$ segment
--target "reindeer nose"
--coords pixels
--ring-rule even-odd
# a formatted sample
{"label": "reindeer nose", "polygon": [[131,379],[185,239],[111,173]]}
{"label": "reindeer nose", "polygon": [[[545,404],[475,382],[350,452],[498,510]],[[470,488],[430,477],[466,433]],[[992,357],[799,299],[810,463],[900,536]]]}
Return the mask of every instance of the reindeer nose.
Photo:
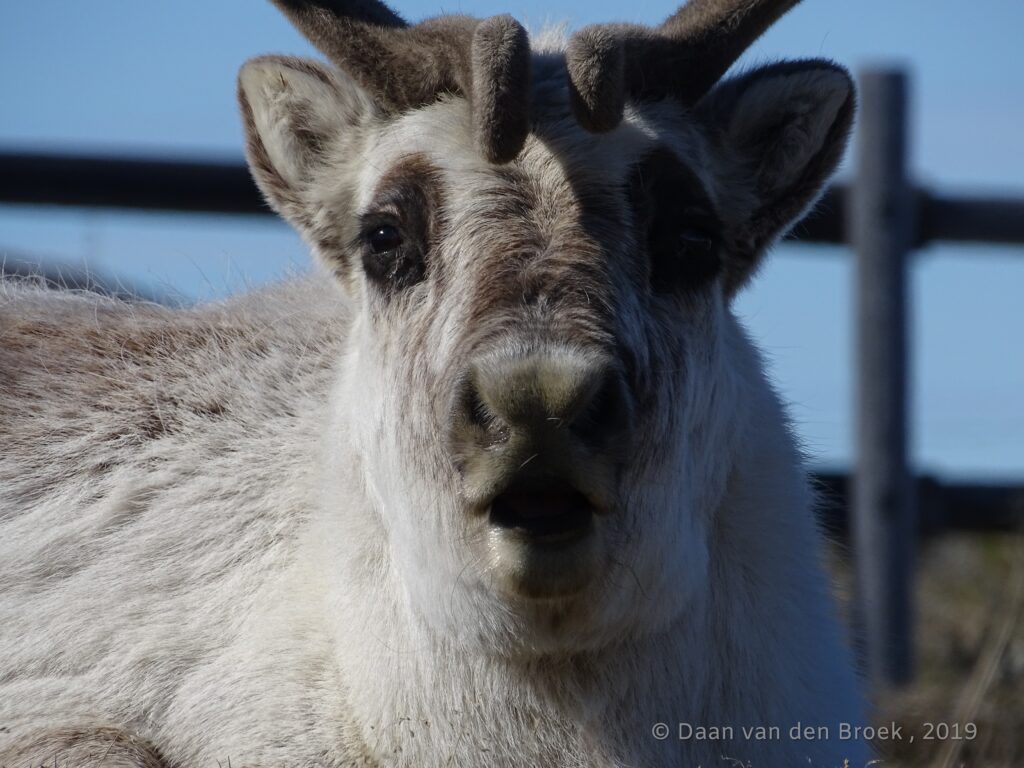
{"label": "reindeer nose", "polygon": [[603,442],[623,426],[626,412],[626,400],[622,378],[605,356],[570,350],[558,350],[527,355],[483,358],[472,366],[465,405],[469,419],[492,434],[505,432],[536,443],[562,442],[566,439],[580,439],[593,443]]}

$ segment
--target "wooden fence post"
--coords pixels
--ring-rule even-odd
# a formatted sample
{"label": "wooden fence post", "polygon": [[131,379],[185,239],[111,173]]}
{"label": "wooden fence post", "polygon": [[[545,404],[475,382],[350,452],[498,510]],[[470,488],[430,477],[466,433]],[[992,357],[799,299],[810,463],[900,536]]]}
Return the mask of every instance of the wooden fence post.
{"label": "wooden fence post", "polygon": [[861,72],[856,176],[850,212],[851,239],[856,252],[856,468],[853,492],[854,516],[852,528],[857,575],[857,611],[868,674],[873,684],[898,685],[910,680],[912,672],[912,583],[916,525],[907,454],[908,336],[907,277],[910,247],[914,241],[914,206],[906,168],[907,81],[901,72],[881,69]]}

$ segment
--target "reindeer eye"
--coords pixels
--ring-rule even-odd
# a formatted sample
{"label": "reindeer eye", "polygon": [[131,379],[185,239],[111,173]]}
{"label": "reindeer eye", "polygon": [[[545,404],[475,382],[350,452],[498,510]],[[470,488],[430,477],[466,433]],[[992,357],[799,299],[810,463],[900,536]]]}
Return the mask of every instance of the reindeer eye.
{"label": "reindeer eye", "polygon": [[646,237],[646,250],[649,257],[650,285],[656,294],[670,295],[701,288],[716,276],[722,266],[722,224],[703,184],[696,174],[669,149],[656,149],[637,165],[627,191],[635,211],[638,234]]}
{"label": "reindeer eye", "polygon": [[363,228],[361,238],[363,243],[362,254],[362,262],[364,270],[371,279],[388,294],[415,284],[422,279],[426,271],[422,241],[417,238],[407,238],[402,228],[395,224],[379,221]]}
{"label": "reindeer eye", "polygon": [[651,255],[651,283],[657,292],[670,292],[683,288],[696,288],[704,284],[716,274],[720,268],[719,241],[712,223],[705,224],[703,217],[683,214],[681,222],[678,216],[656,216],[649,232],[649,247]]}
{"label": "reindeer eye", "polygon": [[360,258],[365,275],[386,300],[423,280],[427,276],[428,253],[437,236],[437,183],[432,174],[422,170],[420,160],[410,160],[407,165],[399,164],[386,173],[368,206],[358,217],[358,234],[351,243],[351,252]]}
{"label": "reindeer eye", "polygon": [[682,249],[691,253],[697,254],[698,253],[703,254],[711,252],[715,246],[715,238],[711,233],[705,230],[696,228],[683,229],[679,236],[679,243]]}
{"label": "reindeer eye", "polygon": [[365,236],[372,253],[378,255],[387,253],[396,250],[402,245],[403,239],[401,233],[398,228],[392,225],[385,224],[373,228],[367,232]]}

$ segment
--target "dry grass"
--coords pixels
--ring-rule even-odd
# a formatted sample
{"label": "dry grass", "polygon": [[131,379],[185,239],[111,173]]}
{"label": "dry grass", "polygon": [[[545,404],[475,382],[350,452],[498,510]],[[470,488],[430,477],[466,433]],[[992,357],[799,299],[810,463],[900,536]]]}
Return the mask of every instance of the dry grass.
{"label": "dry grass", "polygon": [[[924,544],[918,555],[915,595],[915,678],[913,684],[900,690],[874,694],[878,726],[894,721],[902,726],[903,739],[878,742],[882,766],[897,768],[1015,768],[1024,767],[1024,535],[943,535]],[[975,739],[925,738],[944,734],[941,727],[930,729],[926,724],[946,723],[951,735],[966,735],[968,723],[976,725]]]}

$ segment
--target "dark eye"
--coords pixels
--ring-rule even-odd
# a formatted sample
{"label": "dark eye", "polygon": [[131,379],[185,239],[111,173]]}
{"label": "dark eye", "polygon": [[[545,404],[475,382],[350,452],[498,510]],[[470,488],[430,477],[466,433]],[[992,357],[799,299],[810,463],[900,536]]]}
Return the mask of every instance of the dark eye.
{"label": "dark eye", "polygon": [[697,228],[685,228],[679,235],[679,244],[683,250],[695,254],[704,254],[709,253],[715,248],[715,240],[713,235],[709,232],[703,229]]}
{"label": "dark eye", "polygon": [[401,233],[398,228],[392,225],[385,224],[373,228],[368,231],[365,237],[373,254],[383,254],[396,250],[402,245],[403,239]]}
{"label": "dark eye", "polygon": [[361,236],[364,245],[362,251],[362,263],[366,274],[388,294],[412,285],[420,281],[425,273],[424,251],[421,239],[415,237],[407,238],[401,227],[390,223],[378,222],[365,227]]}
{"label": "dark eye", "polygon": [[650,286],[656,294],[669,295],[700,289],[714,279],[723,266],[723,227],[702,180],[673,152],[665,148],[658,148],[637,164],[626,191],[635,213],[636,230],[641,244],[646,235],[646,249],[649,256]]}
{"label": "dark eye", "polygon": [[649,245],[651,256],[651,283],[656,291],[670,293],[680,289],[699,287],[715,276],[720,267],[719,242],[713,224],[705,224],[702,218],[683,215],[681,222],[678,216],[656,216],[649,233]]}

